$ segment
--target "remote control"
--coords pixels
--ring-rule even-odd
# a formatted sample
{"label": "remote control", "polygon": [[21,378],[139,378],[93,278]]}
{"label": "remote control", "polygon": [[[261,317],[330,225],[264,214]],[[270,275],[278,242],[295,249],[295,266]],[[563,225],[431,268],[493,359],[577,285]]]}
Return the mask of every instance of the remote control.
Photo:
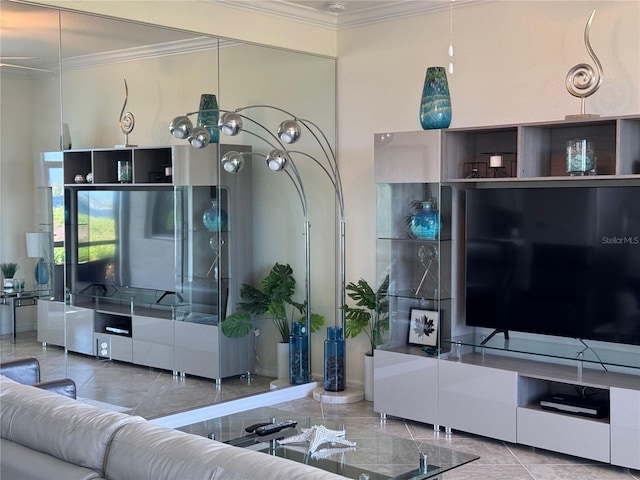
{"label": "remote control", "polygon": [[251,433],[255,432],[256,429],[263,426],[269,425],[272,423],[270,422],[263,422],[261,423],[257,423],[252,425],[245,428],[245,430],[247,433]]}
{"label": "remote control", "polygon": [[291,420],[287,420],[282,422],[277,423],[273,423],[258,427],[255,429],[255,433],[259,436],[265,436],[274,433],[278,432],[286,428],[291,428],[296,426],[298,422]]}

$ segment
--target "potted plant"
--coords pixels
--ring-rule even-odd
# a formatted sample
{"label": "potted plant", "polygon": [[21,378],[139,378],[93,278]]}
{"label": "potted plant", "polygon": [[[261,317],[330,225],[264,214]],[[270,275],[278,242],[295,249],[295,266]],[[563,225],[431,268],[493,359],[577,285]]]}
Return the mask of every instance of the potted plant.
{"label": "potted plant", "polygon": [[13,278],[19,267],[17,263],[0,263],[0,269],[2,272],[4,280],[3,285],[4,288],[13,288],[14,284]]}
{"label": "potted plant", "polygon": [[[291,332],[291,322],[305,322],[307,306],[306,302],[300,303],[293,300],[296,284],[292,268],[288,265],[276,263],[269,273],[261,280],[259,288],[243,283],[240,293],[241,298],[245,301],[238,304],[238,312],[226,317],[222,324],[222,331],[224,335],[234,338],[243,337],[251,332],[253,328],[251,321],[252,316],[262,315],[266,314],[270,316],[280,336],[279,349],[288,356],[288,345]],[[312,313],[310,317],[310,331],[315,332],[325,323],[322,315]],[[288,378],[288,361],[281,360],[279,364],[279,379]],[[284,357],[284,353],[280,354]]]}
{"label": "potted plant", "polygon": [[365,400],[373,401],[373,354],[378,345],[382,344],[384,334],[389,328],[389,306],[387,294],[389,283],[389,276],[387,275],[377,291],[373,290],[366,280],[361,279],[356,283],[350,282],[346,287],[347,295],[356,302],[355,306],[345,305],[341,308],[345,311],[345,338],[354,338],[363,332],[368,336],[370,349],[365,355],[365,376],[364,380],[365,386]]}

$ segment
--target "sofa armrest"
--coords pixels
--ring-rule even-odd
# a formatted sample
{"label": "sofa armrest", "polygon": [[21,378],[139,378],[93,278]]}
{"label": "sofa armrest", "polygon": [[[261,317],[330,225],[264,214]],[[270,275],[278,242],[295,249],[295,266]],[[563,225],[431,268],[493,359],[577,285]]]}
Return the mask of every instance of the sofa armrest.
{"label": "sofa armrest", "polygon": [[76,384],[72,379],[66,378],[64,379],[36,383],[34,386],[42,389],[64,395],[71,398],[76,399]]}
{"label": "sofa armrest", "polygon": [[0,375],[3,375],[17,382],[28,385],[32,385],[40,382],[40,366],[38,361],[36,358],[30,357],[31,358],[26,358],[10,360],[0,363]]}

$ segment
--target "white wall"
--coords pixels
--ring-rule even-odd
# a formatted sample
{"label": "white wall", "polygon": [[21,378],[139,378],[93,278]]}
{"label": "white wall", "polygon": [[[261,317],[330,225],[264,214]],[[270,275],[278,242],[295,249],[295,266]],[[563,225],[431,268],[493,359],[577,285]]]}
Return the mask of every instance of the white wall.
{"label": "white wall", "polygon": [[[454,73],[449,79],[453,116],[451,127],[460,127],[563,119],[565,115],[580,113],[580,101],[565,91],[565,76],[573,65],[583,62],[593,64],[584,47],[583,38],[586,23],[593,9],[597,8],[590,35],[592,46],[604,68],[604,85],[586,102],[587,112],[608,116],[640,113],[640,1],[565,2],[529,1],[497,1],[454,9]],[[372,284],[376,281],[375,264],[375,192],[373,176],[373,133],[420,130],[419,106],[426,67],[448,64],[449,26],[449,10],[443,12],[338,31],[338,106],[339,158],[346,195],[347,227],[347,280],[355,281],[362,276]],[[364,335],[357,348],[348,348],[348,379],[362,379],[362,367],[356,352],[366,350]]]}

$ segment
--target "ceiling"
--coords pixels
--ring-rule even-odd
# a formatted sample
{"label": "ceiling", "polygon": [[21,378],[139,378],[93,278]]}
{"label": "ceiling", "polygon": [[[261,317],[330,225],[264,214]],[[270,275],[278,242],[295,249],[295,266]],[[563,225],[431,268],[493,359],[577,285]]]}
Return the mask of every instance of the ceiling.
{"label": "ceiling", "polygon": [[222,3],[232,7],[285,17],[296,20],[337,29],[379,22],[395,18],[445,9],[454,5],[459,6],[467,3],[485,1],[485,0],[324,0],[263,0],[259,1],[235,0],[204,0],[214,3]]}
{"label": "ceiling", "polygon": [[[231,8],[259,12],[263,14],[289,18],[293,20],[336,29],[379,22],[389,19],[431,12],[474,2],[481,2],[486,0],[266,0],[257,1],[237,0],[202,0],[207,2],[223,4]],[[57,62],[58,50],[57,16],[54,10],[43,8],[34,8],[29,5],[0,0],[1,16],[0,66],[3,72],[34,72],[40,69],[52,69],[52,58]],[[114,28],[113,20],[106,20],[94,16],[89,23],[86,15],[67,12],[63,18],[62,28],[64,32],[62,58],[81,58],[85,56],[132,49],[162,43],[167,45],[173,42],[186,42],[195,35],[178,31],[141,25],[132,28],[129,22],[127,28]]]}

